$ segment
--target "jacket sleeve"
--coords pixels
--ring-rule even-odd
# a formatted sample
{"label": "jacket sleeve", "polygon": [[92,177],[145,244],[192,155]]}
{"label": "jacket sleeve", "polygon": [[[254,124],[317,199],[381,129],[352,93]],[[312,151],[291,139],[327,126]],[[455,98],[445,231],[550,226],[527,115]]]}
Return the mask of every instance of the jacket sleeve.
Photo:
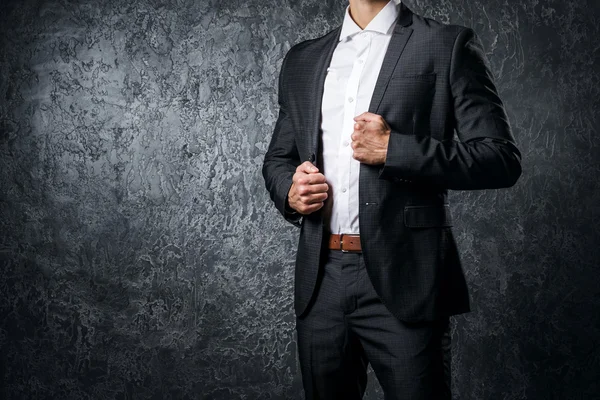
{"label": "jacket sleeve", "polygon": [[292,124],[287,111],[286,91],[285,82],[287,61],[292,50],[290,50],[283,61],[279,77],[278,94],[279,114],[269,146],[264,158],[262,172],[265,182],[266,187],[275,206],[287,221],[299,227],[301,220],[301,215],[290,208],[287,200],[287,196],[291,186],[293,174],[300,163],[300,158],[296,146]]}
{"label": "jacket sleeve", "polygon": [[515,184],[521,173],[521,155],[514,140],[503,104],[498,95],[488,61],[485,56],[481,42],[471,28],[466,28],[457,35],[454,45],[449,75],[449,83],[451,88],[456,132],[460,141],[452,140],[439,141],[429,136],[421,135],[417,132],[413,135],[393,131],[389,140],[386,160],[380,172],[380,177],[397,181],[431,184],[449,189],[489,189],[509,187]]}

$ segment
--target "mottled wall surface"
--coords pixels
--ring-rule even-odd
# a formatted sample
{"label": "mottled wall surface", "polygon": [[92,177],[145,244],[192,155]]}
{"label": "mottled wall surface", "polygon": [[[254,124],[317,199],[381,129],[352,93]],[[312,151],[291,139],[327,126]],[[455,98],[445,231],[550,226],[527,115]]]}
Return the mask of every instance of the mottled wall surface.
{"label": "mottled wall surface", "polygon": [[[301,383],[297,363],[292,305],[293,261],[298,231],[277,214],[264,188],[260,168],[277,114],[276,80],[283,55],[296,42],[322,34],[340,23],[345,0],[248,0],[0,1],[0,399],[301,399]],[[600,399],[600,292],[598,282],[600,258],[599,62],[600,8],[596,1],[407,0],[415,12],[475,28],[484,42],[524,158],[524,175],[512,190],[453,193],[451,197],[458,237],[475,311],[455,319],[453,372],[455,399]],[[382,399],[376,380],[371,379],[367,399]]]}

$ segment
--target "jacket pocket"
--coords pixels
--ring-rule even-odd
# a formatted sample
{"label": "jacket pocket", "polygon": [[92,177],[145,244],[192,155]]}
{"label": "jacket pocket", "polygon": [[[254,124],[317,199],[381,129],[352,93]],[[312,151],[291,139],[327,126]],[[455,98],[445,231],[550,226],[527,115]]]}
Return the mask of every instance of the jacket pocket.
{"label": "jacket pocket", "polygon": [[416,81],[431,82],[435,82],[436,78],[436,73],[429,73],[425,74],[401,74],[392,76],[391,79],[393,81]]}
{"label": "jacket pocket", "polygon": [[434,205],[412,206],[405,206],[404,211],[404,225],[411,228],[445,227],[452,227],[452,219],[448,203],[443,205]]}

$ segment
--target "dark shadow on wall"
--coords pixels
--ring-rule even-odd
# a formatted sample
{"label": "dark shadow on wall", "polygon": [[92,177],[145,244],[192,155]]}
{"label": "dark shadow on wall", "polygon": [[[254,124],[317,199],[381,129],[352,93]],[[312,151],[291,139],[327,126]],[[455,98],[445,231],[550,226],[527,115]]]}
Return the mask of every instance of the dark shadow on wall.
{"label": "dark shadow on wall", "polygon": [[[504,234],[492,228],[477,227],[474,232],[485,232],[482,237],[474,238],[465,233],[472,229],[462,228],[461,242],[466,251],[465,261],[471,292],[473,312],[455,318],[453,371],[455,393],[459,399],[523,398],[530,399],[565,399],[596,398],[598,386],[594,377],[598,371],[600,358],[597,354],[599,318],[598,313],[598,289],[593,277],[598,267],[598,240],[583,219],[565,216],[523,224],[513,224],[514,231]],[[582,199],[565,187],[555,192],[561,198],[547,203],[567,213],[572,203]],[[557,189],[562,185],[554,178],[544,182]],[[548,210],[527,210],[544,215]],[[472,256],[471,249],[479,256],[477,261]],[[535,188],[538,184],[532,179],[528,179]],[[583,210],[578,210],[580,216],[588,213]]]}

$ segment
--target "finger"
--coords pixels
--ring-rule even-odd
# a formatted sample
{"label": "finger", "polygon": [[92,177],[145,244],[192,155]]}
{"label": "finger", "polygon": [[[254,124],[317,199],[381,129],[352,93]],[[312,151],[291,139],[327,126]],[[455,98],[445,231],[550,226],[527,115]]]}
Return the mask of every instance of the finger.
{"label": "finger", "polygon": [[318,168],[308,161],[305,161],[305,162],[301,164],[297,167],[296,172],[307,173],[305,174],[315,173],[319,171]]}
{"label": "finger", "polygon": [[301,196],[300,199],[303,204],[307,205],[324,202],[328,197],[328,193],[317,193],[319,194],[314,194],[307,196]]}
{"label": "finger", "polygon": [[354,130],[363,130],[365,128],[366,124],[366,122],[362,120],[355,122],[354,126]]}
{"label": "finger", "polygon": [[320,173],[306,173],[302,171],[298,171],[292,176],[292,181],[298,185],[310,185],[314,184],[325,183],[326,179],[324,175]]}
{"label": "finger", "polygon": [[320,173],[315,173],[304,177],[307,181],[307,184],[312,185],[326,183],[326,179],[324,175]]}
{"label": "finger", "polygon": [[325,193],[329,190],[329,186],[325,183],[321,184],[309,185],[302,185],[296,189],[299,195],[304,196],[315,194]]}
{"label": "finger", "polygon": [[306,207],[299,210],[297,210],[300,214],[305,215],[309,215],[323,207],[323,203],[317,203]]}
{"label": "finger", "polygon": [[352,157],[356,160],[360,162],[364,161],[362,152],[358,151],[354,151]]}

